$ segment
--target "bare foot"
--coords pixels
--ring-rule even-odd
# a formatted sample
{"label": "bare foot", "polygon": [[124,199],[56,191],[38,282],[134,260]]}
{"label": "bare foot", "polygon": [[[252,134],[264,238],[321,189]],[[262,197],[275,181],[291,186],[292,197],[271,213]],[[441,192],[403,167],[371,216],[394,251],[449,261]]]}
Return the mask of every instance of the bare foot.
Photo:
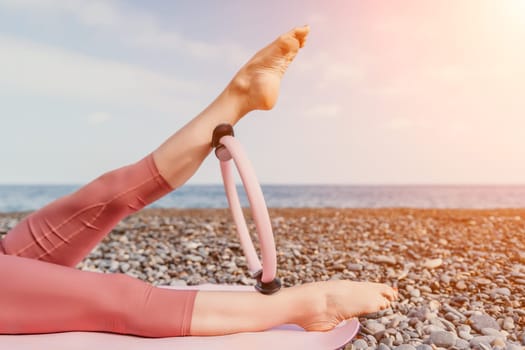
{"label": "bare foot", "polygon": [[335,327],[344,320],[354,317],[379,311],[390,307],[390,303],[398,298],[398,294],[396,290],[384,284],[376,283],[355,282],[340,280],[336,281],[316,282],[290,288],[296,290],[297,293],[310,295],[314,300],[307,309],[306,313],[300,316],[300,319],[295,322],[306,330],[311,331],[327,331]]}
{"label": "bare foot", "polygon": [[234,93],[243,95],[245,112],[257,109],[267,110],[271,109],[275,105],[279,91],[281,79],[289,64],[295,57],[299,49],[304,46],[308,34],[310,30],[308,26],[304,26],[295,28],[279,37],[269,45],[258,52],[243,66],[230,83],[229,87]]}

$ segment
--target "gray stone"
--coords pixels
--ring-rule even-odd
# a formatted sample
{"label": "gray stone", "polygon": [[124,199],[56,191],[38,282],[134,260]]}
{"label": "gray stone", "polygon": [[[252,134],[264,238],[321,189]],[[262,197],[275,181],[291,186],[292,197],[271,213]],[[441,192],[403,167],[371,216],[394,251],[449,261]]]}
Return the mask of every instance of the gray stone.
{"label": "gray stone", "polygon": [[495,289],[490,293],[494,296],[500,295],[503,296],[510,296],[511,294],[511,292],[509,288],[503,287],[505,288],[499,288]]}
{"label": "gray stone", "polygon": [[367,342],[362,339],[358,339],[353,342],[353,347],[356,349],[367,349],[368,347],[368,346]]}
{"label": "gray stone", "polygon": [[186,259],[194,262],[201,262],[205,259],[202,256],[190,254],[188,255],[186,255]]}
{"label": "gray stone", "polygon": [[511,330],[515,328],[514,321],[512,317],[505,317],[503,324],[503,329],[507,330]]}
{"label": "gray stone", "polygon": [[483,343],[478,344],[479,350],[493,350],[491,346],[487,344]]}
{"label": "gray stone", "polygon": [[475,281],[478,285],[488,285],[492,283],[493,282],[489,279],[485,278],[476,278]]}
{"label": "gray stone", "polygon": [[421,296],[421,293],[419,289],[414,289],[410,291],[410,293],[411,297],[412,297],[416,298]]}
{"label": "gray stone", "polygon": [[125,262],[120,264],[120,270],[125,273],[126,272],[130,269],[130,264]]}
{"label": "gray stone", "polygon": [[450,332],[442,331],[438,331],[436,332],[432,332],[430,335],[430,343],[435,345],[439,347],[443,347],[447,348],[452,346],[456,343],[457,337],[456,335]]}
{"label": "gray stone", "polygon": [[392,265],[396,265],[396,258],[392,256],[381,255],[377,255],[377,256],[372,257],[369,259],[373,262],[381,264]]}
{"label": "gray stone", "polygon": [[503,336],[500,331],[497,330],[492,328],[484,328],[481,330],[481,334],[485,335],[494,336],[503,337]]}
{"label": "gray stone", "polygon": [[473,335],[466,331],[459,331],[458,333],[459,337],[463,339],[468,341],[472,339],[473,337]]}
{"label": "gray stone", "polygon": [[416,350],[433,350],[432,346],[431,346],[427,344],[421,344],[417,346],[416,345]]}
{"label": "gray stone", "polygon": [[430,334],[434,332],[437,332],[444,331],[444,327],[440,327],[436,325],[427,325],[423,327],[423,332],[426,334]]}
{"label": "gray stone", "polygon": [[351,264],[347,264],[347,269],[351,271],[362,271],[364,266],[361,264],[357,264],[349,263]]}
{"label": "gray stone", "polygon": [[458,331],[469,333],[471,332],[471,327],[468,325],[463,325],[465,324],[458,326]]}
{"label": "gray stone", "polygon": [[457,340],[456,338],[455,348],[460,349],[458,350],[469,349],[470,347],[470,346],[469,342],[463,339],[459,338]]}
{"label": "gray stone", "polygon": [[505,347],[505,340],[504,342],[503,338],[497,337],[493,342],[491,345],[496,348],[501,348],[501,349]]}
{"label": "gray stone", "polygon": [[385,330],[386,329],[385,325],[382,324],[374,320],[367,320],[364,324],[365,329],[369,330],[372,335]]}
{"label": "gray stone", "polygon": [[443,260],[440,258],[436,258],[438,259],[432,259],[426,260],[423,264],[424,267],[428,269],[433,269],[438,267],[442,265],[443,264]]}
{"label": "gray stone", "polygon": [[488,345],[490,346],[493,341],[498,337],[494,336],[477,336],[470,340],[469,344],[472,347],[478,346],[483,343],[483,344]]}
{"label": "gray stone", "polygon": [[[444,304],[443,307],[444,310],[450,313],[456,315],[461,321],[466,320],[466,316],[463,315],[463,314],[453,307],[447,304]],[[469,326],[469,330],[470,332],[470,328]]]}
{"label": "gray stone", "polygon": [[500,327],[496,320],[490,316],[486,314],[482,314],[480,315],[473,315],[470,317],[470,321],[473,329],[474,329],[479,332],[484,328],[492,328],[500,331]]}
{"label": "gray stone", "polygon": [[372,344],[370,345],[375,346],[377,345],[377,340],[374,336],[370,335],[367,335],[366,337],[368,344]]}
{"label": "gray stone", "polygon": [[444,284],[449,284],[451,280],[451,277],[447,274],[445,274],[440,277],[441,282],[446,283]]}
{"label": "gray stone", "polygon": [[416,349],[413,345],[407,344],[402,344],[400,345],[395,347],[394,350],[416,350]]}
{"label": "gray stone", "polygon": [[404,339],[401,333],[399,332],[398,331],[395,335],[394,344],[398,346],[403,345],[404,341]]}
{"label": "gray stone", "polygon": [[115,272],[119,269],[119,265],[118,261],[111,261],[109,268],[110,273],[111,272]]}
{"label": "gray stone", "polygon": [[392,347],[393,345],[393,339],[390,337],[385,337],[380,340],[380,343],[387,345],[387,346]]}
{"label": "gray stone", "polygon": [[185,286],[187,285],[186,281],[182,280],[173,280],[170,282],[170,286]]}
{"label": "gray stone", "polygon": [[465,282],[466,281],[461,280],[459,281],[455,284],[456,289],[461,290],[463,290],[467,288],[467,286]]}
{"label": "gray stone", "polygon": [[408,317],[414,317],[422,321],[424,321],[431,318],[432,316],[432,314],[428,308],[424,306],[421,307],[410,311],[409,310]]}
{"label": "gray stone", "polygon": [[390,350],[390,347],[382,343],[381,343],[377,346],[377,350]]}

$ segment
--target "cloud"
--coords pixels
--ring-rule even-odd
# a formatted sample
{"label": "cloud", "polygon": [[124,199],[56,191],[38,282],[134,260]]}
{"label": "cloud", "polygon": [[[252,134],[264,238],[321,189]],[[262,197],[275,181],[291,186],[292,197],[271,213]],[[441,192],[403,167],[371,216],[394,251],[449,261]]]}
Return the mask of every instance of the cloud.
{"label": "cloud", "polygon": [[87,117],[87,119],[88,123],[92,125],[98,125],[106,122],[111,119],[111,115],[109,113],[105,112],[96,112],[91,114]]}
{"label": "cloud", "polygon": [[308,109],[305,113],[306,116],[310,118],[335,118],[340,116],[341,108],[339,105],[333,104],[318,104],[320,105],[315,105]]}
{"label": "cloud", "polygon": [[210,43],[185,37],[178,33],[161,27],[157,18],[153,15],[124,6],[120,2],[93,0],[88,1],[78,0],[0,0],[0,6],[11,10],[29,12],[41,17],[46,16],[52,18],[63,16],[75,18],[80,24],[100,32],[118,37],[120,42],[132,47],[144,49],[153,49],[163,51],[174,51],[194,58],[207,60],[220,59],[231,63],[237,66],[243,63],[251,54],[234,43]]}
{"label": "cloud", "polygon": [[152,71],[139,66],[108,60],[101,59],[53,47],[38,44],[16,38],[0,35],[0,88],[45,96],[55,96],[85,100],[108,102],[130,105],[140,105],[172,111],[189,103],[182,98],[178,100],[172,96],[186,96],[202,91],[205,87],[191,81],[186,81]]}

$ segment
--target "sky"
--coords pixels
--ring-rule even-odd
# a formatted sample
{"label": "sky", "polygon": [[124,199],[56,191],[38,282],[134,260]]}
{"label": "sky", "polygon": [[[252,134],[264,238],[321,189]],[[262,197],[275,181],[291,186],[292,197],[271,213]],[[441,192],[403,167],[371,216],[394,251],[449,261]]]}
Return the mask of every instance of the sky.
{"label": "sky", "polygon": [[[146,155],[208,105],[220,93],[234,74],[256,51],[295,26],[310,24],[311,32],[307,42],[283,78],[279,100],[273,110],[250,112],[236,127],[236,135],[248,154],[262,184],[525,184],[525,0],[400,0],[232,1],[0,0],[0,184],[83,184],[109,170],[135,161]],[[221,183],[218,161],[211,155],[188,183]]]}

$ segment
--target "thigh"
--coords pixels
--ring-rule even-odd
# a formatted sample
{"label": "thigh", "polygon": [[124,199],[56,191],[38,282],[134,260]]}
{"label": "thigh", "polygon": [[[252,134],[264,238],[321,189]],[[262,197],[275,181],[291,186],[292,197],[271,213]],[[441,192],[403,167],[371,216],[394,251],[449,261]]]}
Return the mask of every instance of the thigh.
{"label": "thigh", "polygon": [[85,271],[37,260],[8,255],[0,255],[0,276],[4,282],[0,289],[0,334],[13,334],[42,333],[72,331],[98,331],[137,335],[151,337],[159,337],[187,335],[190,329],[192,312],[196,291],[178,291],[155,287],[147,283],[123,274],[107,274]]}

